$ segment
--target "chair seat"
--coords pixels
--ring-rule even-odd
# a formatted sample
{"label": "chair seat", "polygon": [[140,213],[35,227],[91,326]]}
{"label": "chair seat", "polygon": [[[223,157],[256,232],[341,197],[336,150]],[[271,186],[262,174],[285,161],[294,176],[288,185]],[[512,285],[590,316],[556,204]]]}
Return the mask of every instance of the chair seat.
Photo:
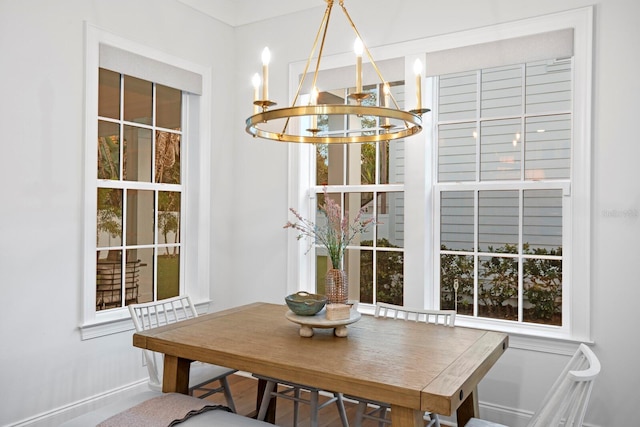
{"label": "chair seat", "polygon": [[501,424],[496,423],[476,418],[471,418],[464,427],[508,427]]}
{"label": "chair seat", "polygon": [[[148,391],[139,393],[125,399],[120,400],[68,421],[60,425],[60,427],[81,427],[94,426],[107,419],[136,405],[150,399],[161,395],[161,393],[152,391]],[[272,427],[273,425],[260,421],[222,410],[212,410],[193,416],[180,424],[180,426],[191,427]]]}

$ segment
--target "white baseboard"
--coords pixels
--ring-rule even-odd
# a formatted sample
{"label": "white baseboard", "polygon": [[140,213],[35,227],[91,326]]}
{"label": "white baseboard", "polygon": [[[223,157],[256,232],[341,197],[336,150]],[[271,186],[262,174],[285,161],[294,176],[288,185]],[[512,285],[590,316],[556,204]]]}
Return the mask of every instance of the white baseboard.
{"label": "white baseboard", "polygon": [[56,427],[68,420],[120,399],[140,392],[149,390],[147,378],[139,381],[114,389],[50,410],[8,425],[5,427]]}
{"label": "white baseboard", "polygon": [[[511,427],[526,427],[533,414],[532,412],[485,402],[479,402],[480,416],[484,419]],[[456,422],[455,417],[447,417],[441,416],[440,419],[443,426],[459,427]],[[581,427],[600,427],[594,424],[584,423]]]}

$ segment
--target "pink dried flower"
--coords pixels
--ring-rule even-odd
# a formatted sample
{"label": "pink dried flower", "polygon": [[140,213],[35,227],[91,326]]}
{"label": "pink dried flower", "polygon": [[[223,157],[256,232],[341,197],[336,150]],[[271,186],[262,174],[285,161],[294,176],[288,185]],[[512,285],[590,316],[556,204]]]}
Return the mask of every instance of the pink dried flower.
{"label": "pink dried flower", "polygon": [[342,214],[340,205],[327,195],[327,188],[324,186],[324,202],[320,207],[320,211],[323,212],[327,219],[327,225],[322,227],[315,224],[314,222],[304,218],[294,209],[290,207],[290,210],[296,218],[298,222],[287,221],[283,228],[291,228],[297,230],[300,234],[296,237],[299,240],[305,237],[309,237],[313,239],[314,243],[322,245],[326,248],[334,268],[340,268],[345,250],[357,234],[364,232],[369,225],[377,223],[374,218],[362,219],[362,217],[365,212],[364,208],[360,208],[354,220],[351,224],[347,213]]}

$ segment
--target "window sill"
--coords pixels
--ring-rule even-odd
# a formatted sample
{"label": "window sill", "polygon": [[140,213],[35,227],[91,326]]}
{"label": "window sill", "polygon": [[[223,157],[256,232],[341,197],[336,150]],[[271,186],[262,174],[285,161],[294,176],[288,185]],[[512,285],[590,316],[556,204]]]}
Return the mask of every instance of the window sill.
{"label": "window sill", "polygon": [[[102,313],[96,313],[96,317],[95,321],[83,324],[79,327],[81,335],[81,340],[85,340],[92,339],[114,334],[126,332],[134,330],[134,326],[127,308],[112,310]],[[194,303],[197,311],[200,316],[208,311],[210,300],[198,303]]]}
{"label": "window sill", "polygon": [[[499,332],[503,332],[509,335],[509,347],[515,349],[570,356],[574,354],[579,343],[593,344],[593,340],[583,340],[576,338],[567,336],[560,328],[540,325],[528,325],[524,326],[508,324],[511,322],[497,321],[471,318],[467,316],[458,315],[456,318],[456,326],[469,328],[490,330]],[[367,304],[360,304],[357,310],[366,315],[374,315],[374,306]]]}

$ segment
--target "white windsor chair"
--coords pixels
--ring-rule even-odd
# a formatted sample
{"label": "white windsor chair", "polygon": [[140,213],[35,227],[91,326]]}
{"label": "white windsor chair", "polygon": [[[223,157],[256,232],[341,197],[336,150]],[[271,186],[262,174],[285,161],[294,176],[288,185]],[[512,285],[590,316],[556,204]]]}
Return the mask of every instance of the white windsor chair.
{"label": "white windsor chair", "polygon": [[[391,304],[378,302],[376,305],[375,312],[375,317],[382,317],[434,324],[449,327],[453,327],[455,324],[456,311],[452,310],[435,310],[413,309]],[[358,401],[358,406],[356,414],[355,427],[361,427],[364,419],[369,419],[377,421],[380,427],[386,424],[391,424],[391,420],[387,418],[387,414],[390,409],[390,405],[386,403],[358,398],[354,398]],[[438,415],[433,413],[424,413],[424,419],[429,422],[426,427],[440,427],[440,423]]]}
{"label": "white windsor chair", "polygon": [[[195,307],[188,296],[179,296],[152,302],[128,305],[135,328],[138,332],[156,327],[170,324],[196,317],[198,315]],[[228,406],[235,414],[236,410],[227,377],[237,371],[237,370],[211,364],[196,362],[192,362],[190,367],[189,386],[189,394],[193,395],[194,391],[201,391],[205,392],[197,397],[203,398],[219,392],[223,392]],[[149,387],[156,391],[162,391],[162,378],[164,354],[142,349],[149,374]],[[212,388],[210,383],[218,381],[221,386]]]}
{"label": "white windsor chair", "polygon": [[[550,389],[539,408],[527,425],[529,427],[581,427],[588,404],[595,379],[599,374],[601,367],[599,360],[590,348],[581,343],[577,350]],[[505,427],[507,426],[476,418],[472,418],[465,427]]]}

